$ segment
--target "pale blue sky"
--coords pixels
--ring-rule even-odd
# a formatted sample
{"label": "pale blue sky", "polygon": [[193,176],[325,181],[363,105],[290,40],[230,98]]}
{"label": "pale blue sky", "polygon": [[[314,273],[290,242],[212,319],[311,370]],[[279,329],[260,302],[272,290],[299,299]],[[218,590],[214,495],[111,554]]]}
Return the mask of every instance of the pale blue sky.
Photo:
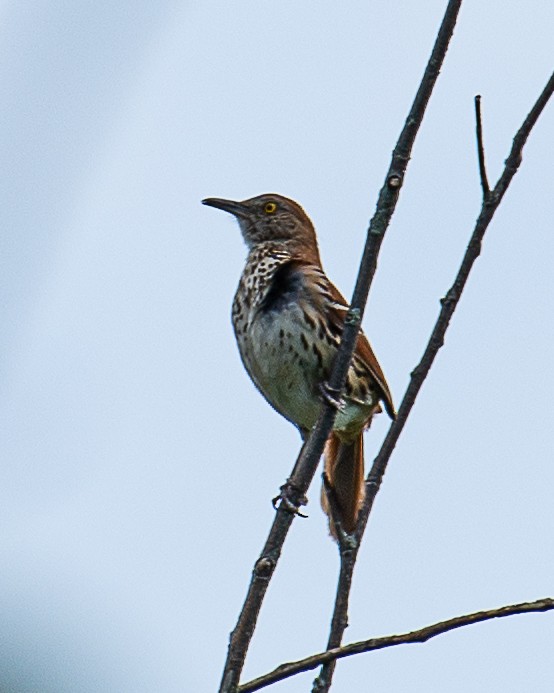
{"label": "pale blue sky", "polygon": [[[0,197],[1,386],[0,547],[0,690],[12,693],[170,693],[214,691],[252,566],[273,518],[270,500],[287,476],[299,445],[298,434],[256,394],[241,366],[230,325],[230,304],[246,253],[234,220],[199,203],[207,195],[242,199],[271,190],[298,199],[317,225],[325,269],[346,295],[350,295],[367,225],[394,145],[434,39],[446,2],[176,2],[0,1],[0,156],[4,173]],[[550,104],[533,133],[520,171],[493,223],[449,334],[394,456],[373,513],[355,576],[348,641],[410,630],[466,612],[553,595],[553,374],[554,322],[552,311],[554,105]],[[398,404],[463,253],[480,206],[472,96],[482,93],[489,175],[495,181],[516,130],[552,72],[552,3],[465,0],[453,42],[415,148],[399,206],[385,241],[364,324]],[[355,657],[338,666],[335,693],[375,690],[389,693],[554,691],[553,615],[529,615],[461,630],[424,644]],[[310,492],[309,519],[295,522],[265,603],[244,673],[249,677],[324,648],[337,572],[337,551],[327,535],[317,480]],[[377,450],[389,424],[382,415],[365,438],[368,462]],[[310,690],[310,673],[273,687],[283,693]]]}

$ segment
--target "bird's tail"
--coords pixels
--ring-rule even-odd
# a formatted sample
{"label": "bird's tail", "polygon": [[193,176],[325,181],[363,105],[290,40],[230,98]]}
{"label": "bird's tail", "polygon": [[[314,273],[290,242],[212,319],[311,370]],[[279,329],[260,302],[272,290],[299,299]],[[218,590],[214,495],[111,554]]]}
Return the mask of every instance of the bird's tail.
{"label": "bird's tail", "polygon": [[[352,533],[355,529],[359,510],[363,502],[365,494],[363,442],[363,436],[361,432],[353,442],[342,442],[336,433],[332,432],[327,441],[324,453],[324,470],[330,485],[330,490],[334,495],[336,511],[343,530],[348,533]],[[329,518],[329,526],[331,535],[336,539],[337,535],[326,490],[322,488],[322,506]]]}

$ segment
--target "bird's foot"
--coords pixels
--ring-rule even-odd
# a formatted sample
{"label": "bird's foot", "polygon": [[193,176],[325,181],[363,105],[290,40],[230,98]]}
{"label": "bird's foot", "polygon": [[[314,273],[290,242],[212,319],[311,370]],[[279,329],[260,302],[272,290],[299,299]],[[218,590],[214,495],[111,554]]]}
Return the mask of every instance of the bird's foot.
{"label": "bird's foot", "polygon": [[303,518],[307,518],[308,516],[300,512],[300,507],[307,504],[307,499],[305,495],[299,492],[298,488],[288,480],[285,484],[280,487],[280,493],[272,499],[272,504],[275,510],[281,509]]}
{"label": "bird's foot", "polygon": [[323,399],[334,408],[338,411],[343,411],[346,405],[344,400],[341,397],[341,391],[331,387],[327,382],[322,382],[319,386],[320,393]]}

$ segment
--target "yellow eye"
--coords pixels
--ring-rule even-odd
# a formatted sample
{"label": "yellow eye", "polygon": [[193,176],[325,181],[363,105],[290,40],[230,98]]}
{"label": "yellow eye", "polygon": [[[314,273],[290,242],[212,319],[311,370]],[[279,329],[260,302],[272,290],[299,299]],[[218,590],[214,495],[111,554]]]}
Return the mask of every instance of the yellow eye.
{"label": "yellow eye", "polygon": [[276,213],[275,212],[278,206],[273,202],[269,202],[265,204],[264,209],[265,213],[270,214]]}

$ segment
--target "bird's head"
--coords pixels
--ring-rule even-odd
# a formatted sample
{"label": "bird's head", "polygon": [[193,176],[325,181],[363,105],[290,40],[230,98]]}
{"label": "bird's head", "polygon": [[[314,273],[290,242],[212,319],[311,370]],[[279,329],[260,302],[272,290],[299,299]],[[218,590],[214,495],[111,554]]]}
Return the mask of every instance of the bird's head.
{"label": "bird's head", "polygon": [[292,250],[310,254],[314,252],[318,258],[317,243],[313,224],[300,205],[292,200],[277,194],[263,194],[240,202],[221,198],[209,198],[202,200],[203,204],[217,208],[233,214],[237,219],[245,242],[249,249],[253,249],[259,244],[270,241],[282,243]]}

